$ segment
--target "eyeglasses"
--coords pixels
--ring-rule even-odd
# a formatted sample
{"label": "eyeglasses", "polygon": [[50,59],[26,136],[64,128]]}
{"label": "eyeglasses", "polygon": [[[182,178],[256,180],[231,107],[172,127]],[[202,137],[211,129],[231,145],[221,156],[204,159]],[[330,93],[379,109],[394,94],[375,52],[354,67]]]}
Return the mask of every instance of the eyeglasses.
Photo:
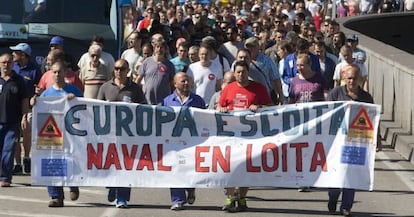
{"label": "eyeglasses", "polygon": [[101,56],[97,54],[96,54],[92,54],[90,55],[92,58],[99,57]]}
{"label": "eyeglasses", "polygon": [[123,71],[127,69],[127,67],[119,67],[115,66],[114,69],[116,71],[121,70],[119,71]]}

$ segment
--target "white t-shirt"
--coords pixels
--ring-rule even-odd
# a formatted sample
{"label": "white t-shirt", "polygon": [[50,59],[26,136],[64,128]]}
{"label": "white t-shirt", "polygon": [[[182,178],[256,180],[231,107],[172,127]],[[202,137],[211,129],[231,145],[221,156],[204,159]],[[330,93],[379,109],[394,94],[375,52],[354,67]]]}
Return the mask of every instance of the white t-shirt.
{"label": "white t-shirt", "polygon": [[[339,80],[341,81],[341,85],[344,85],[343,78],[342,80],[341,76],[345,67],[351,65],[346,62],[347,61],[343,61],[336,65],[334,73],[333,80]],[[358,62],[354,62],[353,64],[357,65],[360,69],[360,75],[361,77],[365,77],[368,76],[367,67],[366,69],[365,65]],[[362,85],[361,83],[360,85]]]}
{"label": "white t-shirt", "polygon": [[135,66],[137,62],[140,58],[141,57],[139,53],[134,49],[133,48],[129,48],[122,53],[121,58],[126,60],[128,62],[130,70],[129,74],[136,75],[137,75],[137,71],[135,70]]}
{"label": "white t-shirt", "polygon": [[216,84],[219,80],[220,83],[223,78],[223,74],[222,72],[221,66],[213,63],[208,67],[202,66],[200,62],[196,62],[189,65],[189,69],[187,70],[187,74],[192,77],[194,82],[192,88],[195,93],[203,98],[205,102],[210,102],[211,98],[216,91]]}
{"label": "white t-shirt", "polygon": [[[114,69],[114,65],[115,61],[112,55],[109,53],[102,51],[100,60],[101,64],[105,65],[107,67],[108,73],[112,74],[112,73]],[[89,53],[87,52],[82,55],[77,64],[79,68],[82,68],[89,63]]]}
{"label": "white t-shirt", "polygon": [[212,61],[212,65],[214,65],[214,67],[218,68],[220,73],[221,71],[223,76],[225,72],[230,71],[230,65],[227,59],[223,56],[222,55],[223,59],[223,64],[221,64],[220,60],[220,56],[221,55],[217,54],[215,59],[213,60]]}

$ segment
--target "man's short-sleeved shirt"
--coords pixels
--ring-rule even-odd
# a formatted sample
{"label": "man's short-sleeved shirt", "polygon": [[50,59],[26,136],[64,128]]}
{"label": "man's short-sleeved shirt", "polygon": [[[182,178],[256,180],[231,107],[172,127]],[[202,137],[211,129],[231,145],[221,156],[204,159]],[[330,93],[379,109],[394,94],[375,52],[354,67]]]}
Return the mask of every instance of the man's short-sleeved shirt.
{"label": "man's short-sleeved shirt", "polygon": [[138,75],[143,77],[145,84],[144,89],[145,87],[144,93],[148,104],[158,104],[162,102],[164,98],[172,93],[171,86],[171,82],[175,74],[175,69],[173,64],[169,60],[165,60],[161,62],[155,61],[154,57],[149,57],[144,60],[140,68],[139,67]]}
{"label": "man's short-sleeved shirt", "polygon": [[28,96],[31,97],[35,94],[35,87],[39,82],[42,75],[39,66],[32,62],[30,62],[25,66],[21,67],[15,62],[13,69],[16,73],[23,77],[24,80],[26,85],[26,89],[28,92]]}
{"label": "man's short-sleeved shirt", "polygon": [[359,88],[359,93],[358,91],[357,99],[352,99],[347,93],[346,89],[346,85],[342,86],[339,86],[331,90],[328,95],[327,101],[355,101],[369,103],[374,103],[372,96],[361,88]]}
{"label": "man's short-sleeved shirt", "polygon": [[201,66],[201,62],[195,62],[189,66],[187,73],[193,80],[193,89],[195,93],[203,98],[205,102],[210,102],[211,98],[216,91],[216,87],[217,81],[223,80],[223,75],[221,72],[221,67],[216,64],[210,63],[212,64],[208,67]]}
{"label": "man's short-sleeved shirt", "polygon": [[[69,69],[67,69],[65,78],[65,82],[71,84],[75,86],[83,93],[84,87],[78,75],[76,75],[76,73]],[[54,80],[53,75],[54,75],[53,71],[49,70],[43,74],[38,84],[38,87],[44,90],[50,87],[54,84]]]}
{"label": "man's short-sleeved shirt", "polygon": [[19,123],[21,119],[22,115],[22,100],[29,97],[26,88],[25,81],[21,76],[14,72],[10,79],[7,81],[0,77],[0,123]]}
{"label": "man's short-sleeved shirt", "polygon": [[42,93],[40,96],[43,97],[64,96],[65,96],[69,94],[70,93],[74,94],[77,97],[82,97],[83,95],[82,93],[76,86],[66,83],[64,87],[61,89],[57,89],[52,86],[48,88],[44,91]]}
{"label": "man's short-sleeved shirt", "polygon": [[145,96],[144,95],[141,86],[129,80],[126,86],[122,88],[115,84],[113,79],[109,81],[108,81],[101,86],[98,94],[97,99],[109,101],[116,101],[131,102],[135,103],[146,104]]}
{"label": "man's short-sleeved shirt", "polygon": [[[342,86],[345,85],[345,81],[344,83],[343,78],[344,69],[351,64],[348,64],[346,61],[342,61],[336,65],[333,77],[333,80],[340,80]],[[368,73],[366,68],[365,65],[358,62],[354,62],[353,64],[357,65],[360,69],[360,73],[361,77],[365,77],[368,76]],[[363,81],[363,79],[360,79],[360,81]],[[363,84],[361,83],[360,85],[362,86]]]}
{"label": "man's short-sleeved shirt", "polygon": [[325,100],[324,95],[326,89],[327,91],[327,88],[325,80],[319,73],[315,73],[314,76],[308,79],[302,79],[297,76],[292,79],[290,86],[290,90],[289,97],[296,103],[302,103],[319,101],[323,101]]}
{"label": "man's short-sleeved shirt", "polygon": [[190,61],[187,57],[187,59],[183,61],[184,60],[180,60],[179,56],[175,57],[169,60],[173,63],[173,64],[175,68],[175,72],[177,73],[178,72],[185,72],[190,64]]}
{"label": "man's short-sleeved shirt", "polygon": [[228,107],[229,110],[243,110],[247,109],[252,105],[268,105],[272,103],[271,99],[267,91],[265,86],[259,83],[254,81],[250,81],[248,85],[245,87],[240,86],[237,82],[233,82],[227,85],[222,91],[218,104],[222,107]]}
{"label": "man's short-sleeved shirt", "polygon": [[178,96],[175,91],[173,93],[165,98],[164,99],[162,105],[165,106],[183,106],[194,107],[202,109],[204,109],[206,108],[206,104],[202,98],[198,95],[194,93],[191,92],[186,100],[187,101],[181,102]]}

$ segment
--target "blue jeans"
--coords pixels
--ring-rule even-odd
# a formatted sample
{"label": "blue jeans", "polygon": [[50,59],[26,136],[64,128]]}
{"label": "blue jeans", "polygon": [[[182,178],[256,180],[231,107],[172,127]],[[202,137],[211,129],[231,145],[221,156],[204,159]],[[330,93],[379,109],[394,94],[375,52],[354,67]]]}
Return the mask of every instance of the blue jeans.
{"label": "blue jeans", "polygon": [[329,201],[338,201],[341,191],[342,193],[342,202],[340,208],[340,210],[347,209],[347,210],[351,210],[354,201],[355,195],[355,189],[350,189],[344,188],[342,189],[329,189],[328,191]]}
{"label": "blue jeans", "polygon": [[187,202],[186,191],[193,191],[196,189],[194,188],[170,188],[170,190],[171,200],[172,204],[176,204],[180,203],[183,204]]}
{"label": "blue jeans", "polygon": [[123,187],[111,187],[110,190],[115,190],[116,195],[116,199],[119,200],[124,201],[128,201],[130,200],[131,188]]}
{"label": "blue jeans", "polygon": [[11,184],[13,171],[14,159],[15,148],[19,141],[20,135],[20,125],[17,123],[0,123],[0,151],[1,163],[0,161],[1,168],[0,181],[10,182]]}
{"label": "blue jeans", "polygon": [[[64,194],[63,187],[59,186],[49,186],[47,187],[48,191],[49,197],[53,199],[64,199]],[[70,191],[79,190],[79,188],[77,187],[70,187]]]}

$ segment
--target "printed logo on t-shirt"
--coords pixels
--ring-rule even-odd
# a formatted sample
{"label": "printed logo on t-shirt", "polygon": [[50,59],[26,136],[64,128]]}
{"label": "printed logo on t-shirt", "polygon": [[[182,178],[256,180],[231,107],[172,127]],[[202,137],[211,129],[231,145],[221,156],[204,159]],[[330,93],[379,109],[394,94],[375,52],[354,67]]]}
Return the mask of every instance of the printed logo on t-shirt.
{"label": "printed logo on t-shirt", "polygon": [[215,75],[211,73],[208,75],[208,79],[211,80],[215,80]]}
{"label": "printed logo on t-shirt", "polygon": [[248,108],[248,99],[246,95],[238,93],[233,100],[233,109],[235,110],[240,109],[244,109]]}
{"label": "printed logo on t-shirt", "polygon": [[166,69],[164,65],[159,65],[158,68],[158,72],[161,73],[165,73],[166,71]]}

